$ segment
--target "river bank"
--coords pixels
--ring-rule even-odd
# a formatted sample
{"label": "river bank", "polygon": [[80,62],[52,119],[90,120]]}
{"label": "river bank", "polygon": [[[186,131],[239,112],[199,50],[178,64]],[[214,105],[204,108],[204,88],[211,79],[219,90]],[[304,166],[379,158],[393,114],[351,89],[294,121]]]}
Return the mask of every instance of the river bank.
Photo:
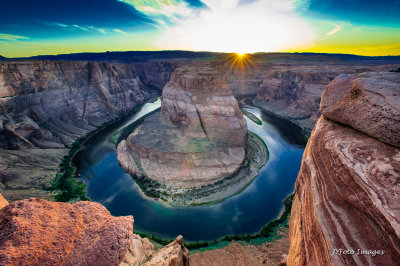
{"label": "river bank", "polygon": [[[284,208],[278,218],[271,221],[261,229],[258,233],[254,234],[238,235],[229,235],[217,240],[211,241],[205,241],[195,242],[185,241],[185,246],[190,250],[192,254],[199,252],[204,252],[212,250],[224,248],[234,242],[238,243],[242,245],[253,245],[257,246],[273,242],[282,238],[286,235],[281,233],[287,231],[288,232],[290,215],[291,211],[292,203],[295,194],[293,191],[283,202]],[[136,232],[142,237],[145,237],[161,245],[165,245],[171,242],[171,239],[166,239],[160,238],[154,235],[149,234],[140,232]]]}
{"label": "river bank", "polygon": [[68,202],[73,202],[81,200],[89,200],[86,196],[86,185],[82,182],[78,180],[79,174],[77,173],[78,169],[75,162],[77,156],[83,149],[89,140],[101,132],[107,130],[114,128],[128,119],[131,115],[136,113],[147,103],[155,102],[158,98],[158,95],[155,95],[146,102],[137,106],[128,112],[116,118],[110,120],[104,123],[94,130],[81,137],[77,138],[69,148],[67,154],[62,159],[59,165],[59,169],[49,190],[53,191],[56,193],[54,197],[55,201]]}

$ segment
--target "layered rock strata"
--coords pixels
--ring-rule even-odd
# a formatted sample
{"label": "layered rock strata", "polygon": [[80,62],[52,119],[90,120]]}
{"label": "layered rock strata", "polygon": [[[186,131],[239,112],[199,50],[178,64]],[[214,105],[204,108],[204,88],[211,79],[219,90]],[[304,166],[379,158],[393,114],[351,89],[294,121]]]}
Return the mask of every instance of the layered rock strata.
{"label": "layered rock strata", "polygon": [[92,62],[70,62],[32,61],[30,62],[6,63],[0,64],[0,112],[0,119],[1,123],[0,132],[0,147],[4,149],[41,148],[60,148],[70,144],[78,137],[94,129],[103,123],[128,111],[147,100],[150,96],[144,89],[134,67],[130,65]]}
{"label": "layered rock strata", "polygon": [[97,203],[87,202],[80,202],[73,204],[49,202],[41,199],[30,199],[28,200],[16,201],[0,209],[0,265],[7,265],[136,265],[189,265],[188,251],[183,245],[181,236],[175,241],[156,252],[153,246],[149,240],[133,234],[133,216],[119,217],[113,217],[104,207]]}
{"label": "layered rock strata", "polygon": [[140,177],[147,177],[162,183],[182,188],[196,187],[214,183],[235,173],[241,165],[245,156],[245,148],[247,136],[246,122],[239,109],[238,103],[214,70],[206,66],[199,66],[195,67],[182,67],[173,72],[170,80],[163,90],[161,113],[150,116],[125,140],[118,145],[118,159],[122,167],[131,174]]}
{"label": "layered rock strata", "polygon": [[[150,95],[138,76],[135,66],[126,64],[87,62],[71,62],[63,61],[55,62],[40,60],[41,61],[1,62],[0,67],[0,167],[0,188],[10,201],[33,197],[52,199],[53,195],[48,192],[63,156],[68,153],[67,147],[71,145],[76,139],[96,129],[103,124],[117,118],[133,110],[148,99]],[[163,65],[157,65],[157,69],[161,69]]]}
{"label": "layered rock strata", "polygon": [[[398,108],[400,97],[396,96],[400,86],[400,76],[396,73],[369,73],[356,76],[340,76],[331,83],[324,92],[321,104],[322,116],[313,130],[305,151],[301,168],[296,184],[296,195],[293,203],[290,225],[290,250],[287,265],[396,265],[400,260],[400,148],[394,140],[398,140],[400,133],[395,122],[400,113]],[[381,134],[376,134],[379,127]],[[391,142],[395,147],[384,142]]]}
{"label": "layered rock strata", "polygon": [[356,63],[340,63],[331,59],[327,60],[323,63],[316,61],[311,64],[300,61],[295,63],[289,61],[285,63],[275,63],[268,67],[260,68],[265,71],[257,91],[256,99],[254,101],[255,104],[276,114],[289,119],[303,128],[308,133],[310,134],[316,122],[320,115],[319,106],[321,99],[321,95],[327,85],[336,77],[342,73],[347,73],[355,75],[363,72],[386,71],[391,68],[391,65],[387,66],[383,65],[363,65]]}

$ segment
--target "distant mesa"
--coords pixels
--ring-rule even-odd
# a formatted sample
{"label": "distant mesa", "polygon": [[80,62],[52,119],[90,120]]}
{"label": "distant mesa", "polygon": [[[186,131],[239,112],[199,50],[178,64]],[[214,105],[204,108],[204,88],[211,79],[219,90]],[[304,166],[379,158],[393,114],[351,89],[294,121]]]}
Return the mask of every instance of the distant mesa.
{"label": "distant mesa", "polygon": [[211,184],[230,176],[238,170],[244,160],[247,135],[247,125],[236,100],[213,68],[206,66],[186,66],[177,69],[172,73],[169,83],[163,88],[161,112],[150,116],[124,140],[119,144],[117,153],[119,162],[126,171],[140,178],[146,177],[152,180],[177,188],[191,188]]}

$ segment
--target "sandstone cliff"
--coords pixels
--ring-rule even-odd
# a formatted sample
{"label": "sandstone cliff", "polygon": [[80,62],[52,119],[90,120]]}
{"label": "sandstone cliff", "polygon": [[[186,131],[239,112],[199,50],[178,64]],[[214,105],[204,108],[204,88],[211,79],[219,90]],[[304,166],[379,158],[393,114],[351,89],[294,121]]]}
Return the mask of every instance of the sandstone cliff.
{"label": "sandstone cliff", "polygon": [[143,103],[149,97],[136,73],[135,69],[132,65],[89,62],[67,62],[33,61],[32,62],[10,63],[0,63],[0,109],[1,113],[0,144],[2,149],[16,149],[37,147],[42,148],[59,148],[70,144],[78,137],[94,129],[103,123],[128,111],[139,104]]}
{"label": "sandstone cliff", "polygon": [[296,184],[296,195],[293,203],[290,225],[290,249],[287,264],[294,265],[396,265],[400,260],[400,147],[398,143],[400,132],[398,126],[400,95],[400,74],[382,72],[357,75],[342,75],[337,78],[326,88],[321,101],[321,111],[323,115],[319,120],[311,135],[304,154],[301,168]]}
{"label": "sandstone cliff", "polygon": [[146,62],[138,63],[134,64],[137,74],[140,79],[140,81],[148,87],[156,90],[161,91],[168,82],[170,78],[171,73],[176,69],[180,62],[178,62],[171,60],[171,62],[167,61],[158,61]]}
{"label": "sandstone cliff", "polygon": [[0,265],[7,265],[125,265],[189,265],[188,251],[183,245],[181,235],[177,240],[157,251],[149,240],[133,234],[133,216],[119,217],[113,217],[101,204],[89,202],[80,202],[73,204],[49,202],[41,199],[30,199],[28,200],[16,201],[0,209]]}
{"label": "sandstone cliff", "polygon": [[187,66],[178,69],[172,73],[170,81],[163,90],[161,113],[150,116],[125,140],[118,145],[118,159],[122,167],[130,173],[139,177],[147,177],[162,183],[184,188],[200,186],[214,183],[234,173],[241,165],[245,155],[245,148],[247,136],[246,122],[241,113],[237,102],[213,69],[203,66],[191,67]]}
{"label": "sandstone cliff", "polygon": [[[0,63],[0,167],[0,188],[9,200],[28,198],[33,196],[52,200],[52,196],[48,191],[62,158],[67,152],[66,147],[72,144],[74,140],[94,130],[106,122],[132,111],[137,106],[145,102],[150,96],[149,92],[143,85],[137,73],[136,66],[124,64],[91,62],[43,61],[24,61],[12,62],[8,61]],[[164,77],[169,70],[162,71],[163,64],[155,64]],[[141,72],[147,71],[143,68]]]}
{"label": "sandstone cliff", "polygon": [[387,71],[391,66],[379,65],[361,65],[357,63],[343,63],[332,61],[306,63],[301,61],[294,64],[275,63],[269,66],[260,67],[264,74],[257,91],[256,99],[254,101],[255,104],[283,117],[287,118],[299,125],[308,133],[310,133],[320,115],[319,108],[322,93],[325,87],[337,76],[342,73],[348,73],[352,74],[364,72],[369,72],[382,70]]}

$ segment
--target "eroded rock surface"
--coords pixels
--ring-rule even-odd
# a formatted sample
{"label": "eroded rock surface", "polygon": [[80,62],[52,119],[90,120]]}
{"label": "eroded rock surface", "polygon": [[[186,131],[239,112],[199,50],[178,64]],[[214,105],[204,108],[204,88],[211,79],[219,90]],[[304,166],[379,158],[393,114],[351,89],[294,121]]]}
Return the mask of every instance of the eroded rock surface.
{"label": "eroded rock surface", "polygon": [[322,97],[321,106],[321,111],[326,117],[350,126],[384,142],[400,147],[400,77],[399,73],[381,72],[376,73],[365,73],[357,75],[342,75],[336,78],[326,89]]}
{"label": "eroded rock surface", "polygon": [[178,236],[175,241],[174,241],[161,249],[154,254],[150,261],[147,262],[143,265],[148,266],[189,266],[189,254],[188,250],[184,247],[183,242],[183,236]]}
{"label": "eroded rock surface", "polygon": [[73,204],[51,202],[39,199],[28,199],[30,200],[15,201],[0,210],[0,222],[1,226],[0,237],[0,265],[116,265],[122,260],[132,241],[133,233],[133,220],[132,216],[122,217],[114,217],[100,204],[88,202],[80,202]]}
{"label": "eroded rock surface", "polygon": [[[388,73],[371,73],[361,75],[340,77],[330,84],[324,93],[321,105],[323,113],[327,112],[334,121],[321,116],[313,131],[306,147],[300,172],[296,184],[296,195],[293,203],[290,225],[290,250],[287,263],[293,265],[397,265],[400,259],[400,149],[379,140],[386,136],[385,141],[399,138],[399,132],[393,129],[393,116],[387,114],[394,114],[399,103],[396,97],[390,98],[388,92],[396,93],[400,86],[400,82],[393,86],[395,78]],[[375,135],[359,126],[370,122],[374,116],[374,123],[383,128],[381,136],[370,137]],[[343,124],[352,124],[357,118],[359,122],[355,128],[362,128],[364,132],[353,129]],[[341,250],[355,254],[334,254]],[[366,106],[370,110],[365,110],[360,106]],[[344,98],[347,104],[344,108]]]}
{"label": "eroded rock surface", "polygon": [[214,70],[208,67],[201,66],[180,68],[171,74],[171,80],[163,90],[161,113],[155,114],[149,117],[125,140],[118,145],[118,159],[122,167],[130,173],[139,177],[147,177],[162,183],[179,187],[195,187],[214,183],[233,174],[241,165],[245,156],[245,148],[247,136],[246,122],[239,109],[238,103]]}
{"label": "eroded rock surface", "polygon": [[154,245],[146,238],[142,238],[138,235],[134,234],[132,242],[121,263],[120,266],[129,265],[130,265],[134,266],[143,264],[145,262],[154,255],[155,251]]}
{"label": "eroded rock surface", "polygon": [[72,205],[67,203],[51,202],[40,199],[33,199],[18,201],[8,204],[0,193],[0,265],[7,265],[128,265],[132,266],[141,265],[189,265],[188,251],[184,246],[180,235],[175,241],[157,251],[149,240],[133,234],[133,216],[113,217],[101,204],[90,202],[79,202]]}
{"label": "eroded rock surface", "polygon": [[128,111],[149,98],[149,94],[144,89],[133,66],[124,64],[99,63],[95,62],[71,62],[31,61],[29,62],[7,63],[0,64],[0,94],[5,96],[0,99],[0,119],[2,126],[0,130],[0,147],[4,149],[16,149],[37,147],[42,148],[60,148],[65,145],[69,145],[78,137],[94,129],[103,123]]}

